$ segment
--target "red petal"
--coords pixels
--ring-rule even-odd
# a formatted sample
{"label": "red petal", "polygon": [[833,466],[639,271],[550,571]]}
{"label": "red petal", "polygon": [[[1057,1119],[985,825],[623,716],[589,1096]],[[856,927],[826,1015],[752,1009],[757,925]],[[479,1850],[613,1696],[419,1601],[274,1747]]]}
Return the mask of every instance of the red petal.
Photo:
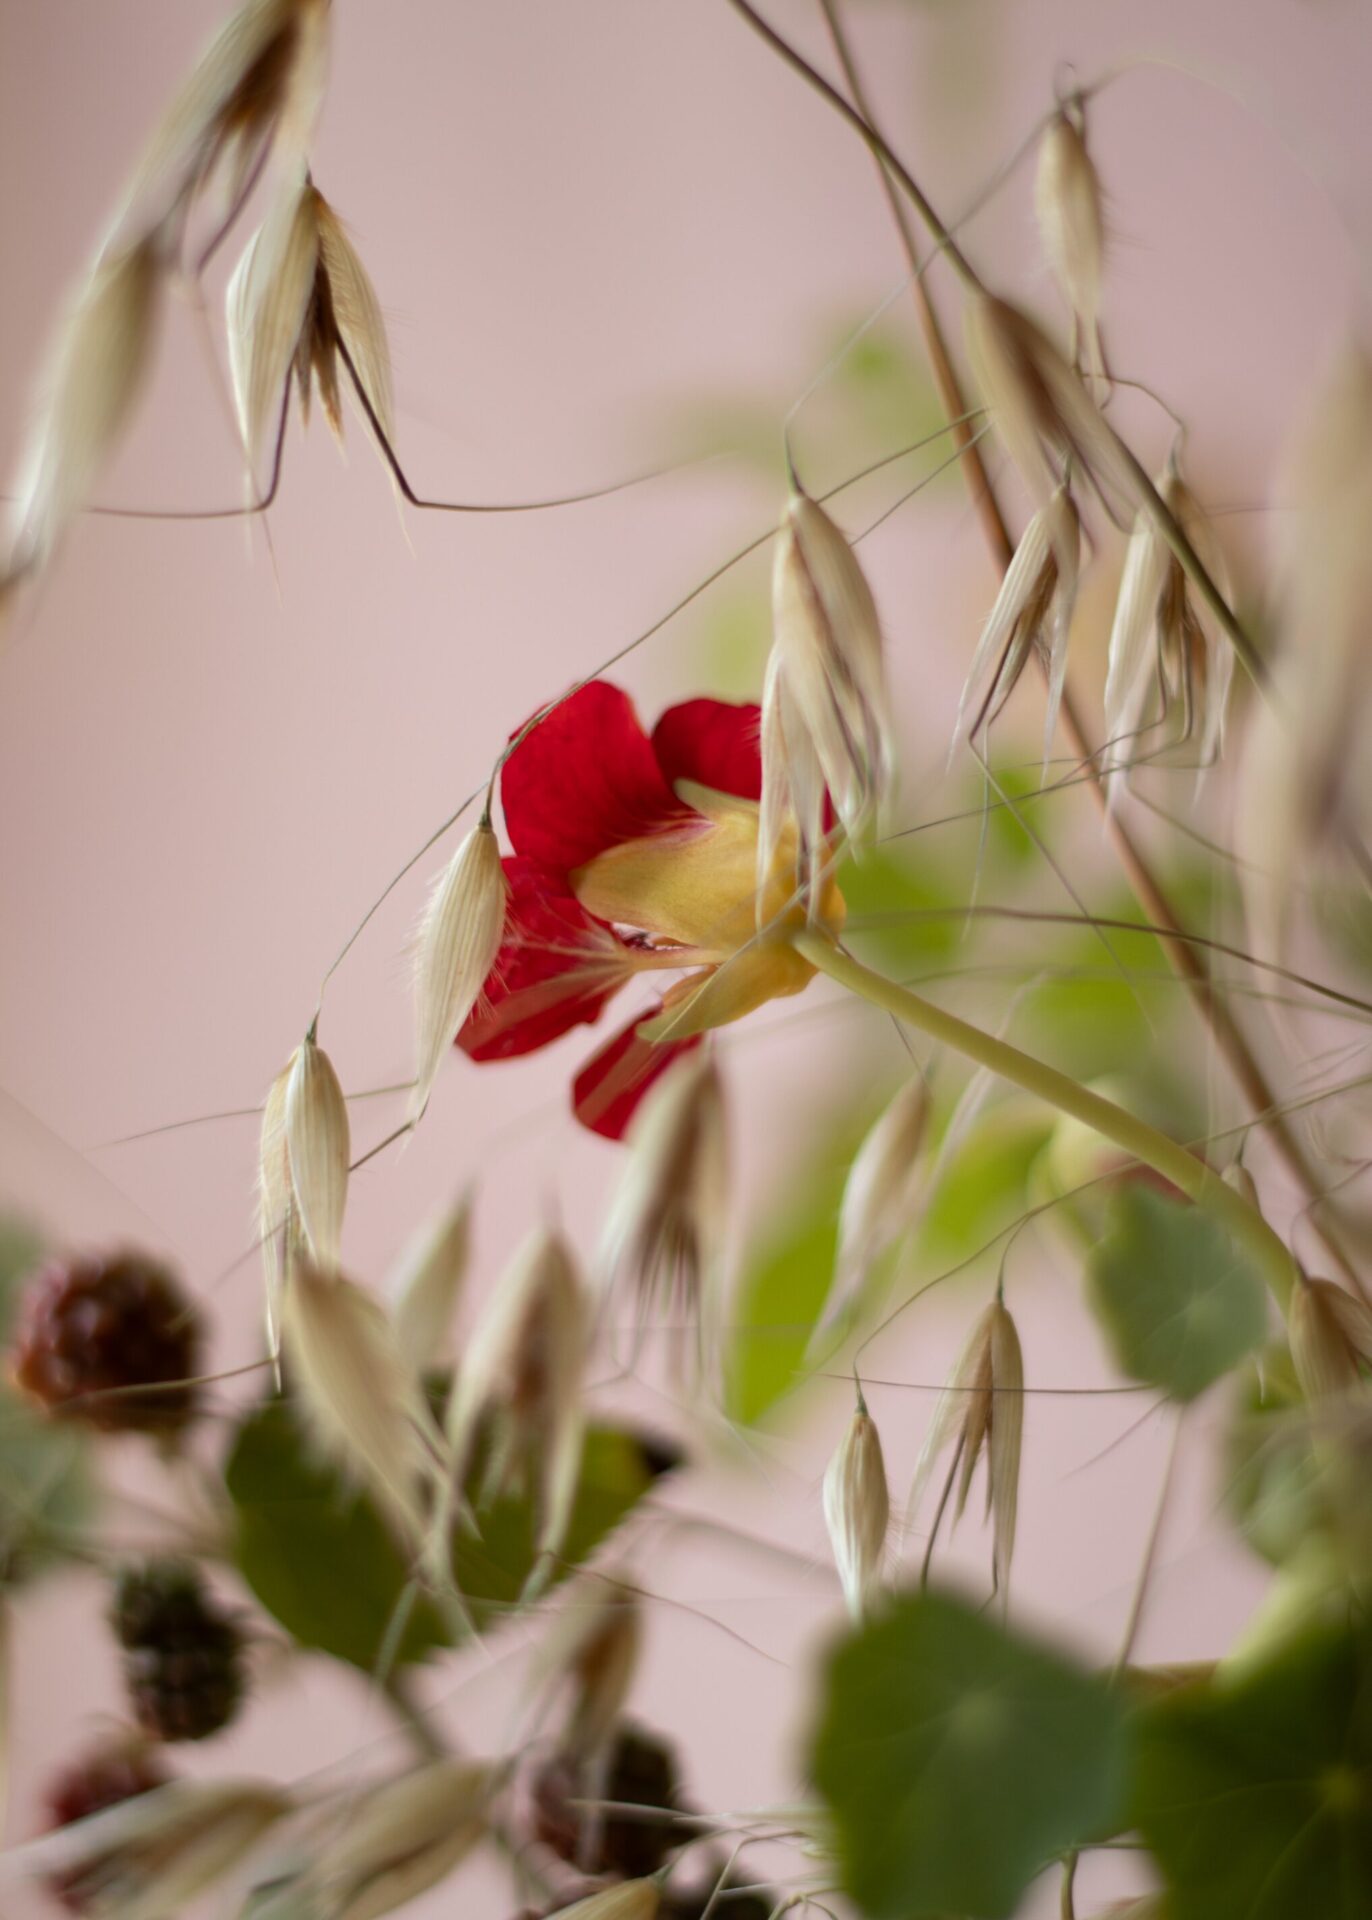
{"label": "red petal", "polygon": [[628,696],[607,682],[594,681],[578,690],[549,714],[512,753],[501,775],[501,794],[508,833],[516,852],[566,874],[609,847],[651,833],[690,817],[670,789]]}
{"label": "red petal", "polygon": [[[610,969],[618,942],[608,928],[588,915],[568,890],[562,875],[523,858],[506,858],[502,863],[509,891],[504,935],[495,966],[478,1004],[458,1035],[458,1043],[476,1061],[518,1056],[550,1043],[579,1023],[593,1023],[624,980]],[[605,971],[595,970],[597,958],[606,961]]]}
{"label": "red petal", "polygon": [[661,1011],[661,1005],[644,1013],[591,1056],[573,1083],[573,1108],[579,1122],[611,1140],[621,1139],[641,1099],[662,1073],[677,1059],[700,1044],[701,1036],[656,1044],[638,1038],[637,1025]]}
{"label": "red petal", "polygon": [[669,784],[683,778],[717,791],[753,801],[760,801],[762,774],[760,748],[760,708],[754,704],[732,704],[708,698],[698,698],[667,709],[658,721],[651,742],[662,772]]}

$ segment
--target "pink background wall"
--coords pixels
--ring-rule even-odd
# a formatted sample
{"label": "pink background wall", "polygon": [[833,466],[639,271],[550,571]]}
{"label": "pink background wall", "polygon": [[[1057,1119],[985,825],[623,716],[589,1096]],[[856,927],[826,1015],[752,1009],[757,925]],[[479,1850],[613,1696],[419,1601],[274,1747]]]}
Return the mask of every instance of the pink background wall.
{"label": "pink background wall", "polygon": [[[257,1351],[254,1268],[216,1280],[247,1244],[255,1126],[239,1119],[97,1154],[113,1135],[256,1101],[307,1021],[320,972],[378,888],[487,769],[501,738],[534,704],[629,639],[774,515],[778,495],[739,462],[702,467],[601,505],[508,521],[410,515],[407,539],[361,433],[343,466],[318,426],[303,445],[293,427],[271,545],[234,527],[84,522],[0,657],[0,1196],[74,1242],[124,1235],[168,1251],[214,1300],[226,1363]],[[403,455],[420,490],[481,499],[572,489],[719,439],[709,398],[743,402],[771,432],[846,325],[894,284],[900,263],[866,153],[716,0],[516,0],[457,8],[437,0],[337,0],[334,69],[314,170],[355,233],[392,325]],[[1110,346],[1195,421],[1195,466],[1211,499],[1256,505],[1298,398],[1355,301],[1372,212],[1366,128],[1372,21],[1357,3],[934,0],[850,8],[881,119],[943,209],[965,207],[1047,103],[1059,61],[1084,78],[1140,53],[1169,63],[1123,77],[1092,113],[1093,141],[1112,199]],[[56,307],[158,108],[221,11],[213,0],[0,0],[0,455],[11,465],[28,384]],[[687,1534],[653,1540],[635,1570],[700,1611],[658,1608],[638,1708],[687,1736],[700,1801],[726,1807],[791,1792],[787,1745],[806,1708],[795,1663],[834,1610],[817,1489],[842,1397],[770,1451],[770,1476],[720,1465],[671,1496],[682,1509],[728,1508],[813,1562],[813,1571]],[[346,1243],[354,1271],[377,1278],[414,1220],[479,1170],[481,1274],[489,1277],[535,1211],[555,1205],[589,1248],[614,1152],[572,1128],[561,1107],[580,1039],[515,1071],[449,1071],[420,1137],[356,1182]],[[1018,1585],[1026,1604],[1104,1652],[1117,1636],[1166,1437],[1162,1418],[1080,1478],[1068,1477],[1138,1415],[1131,1401],[1042,1401],[1032,1408]],[[867,547],[911,729],[907,794],[913,807],[936,789],[960,673],[989,590],[985,560],[960,498],[947,490],[892,518]],[[37,1785],[118,1700],[93,1591],[78,1581],[20,1612],[15,1665],[13,1834],[32,1831]],[[189,311],[173,311],[150,401],[102,499],[226,505],[239,485],[234,449]],[[780,1006],[726,1048],[750,1206],[768,1192],[812,1104],[870,1022],[814,1019]],[[186,1765],[303,1772],[341,1759],[386,1729],[358,1686],[319,1665],[278,1666],[245,1724]],[[401,951],[421,890],[408,884],[378,918],[330,989],[322,1034],[351,1089],[404,1077],[410,1028]],[[1209,1482],[1199,1473],[1174,1515],[1144,1650],[1158,1658],[1214,1650],[1252,1601],[1255,1575],[1211,1526]],[[1023,168],[969,229],[968,244],[1000,281],[1045,301]],[[1026,1301],[1030,1371],[1049,1384],[1106,1377],[1062,1284]],[[701,689],[705,613],[680,620],[622,670],[646,709]],[[882,1357],[891,1378],[938,1380],[965,1313],[955,1300]],[[500,1737],[509,1674],[468,1665],[451,1722],[476,1744]],[[873,1400],[903,1490],[929,1401],[894,1390]],[[844,462],[802,417],[798,444],[823,482]],[[823,55],[811,8],[773,3],[778,21]],[[729,691],[755,684],[762,633],[742,643]],[[391,1104],[356,1110],[360,1143],[386,1130]],[[1154,414],[1130,414],[1151,457],[1164,449]],[[1239,545],[1263,540],[1262,520],[1232,521]],[[888,448],[877,424],[852,463]]]}

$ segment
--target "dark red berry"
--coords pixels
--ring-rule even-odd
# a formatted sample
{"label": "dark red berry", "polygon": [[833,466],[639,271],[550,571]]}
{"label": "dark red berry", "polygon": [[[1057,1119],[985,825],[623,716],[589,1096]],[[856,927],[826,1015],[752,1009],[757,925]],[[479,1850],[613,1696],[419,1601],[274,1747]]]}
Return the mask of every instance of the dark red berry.
{"label": "dark red berry", "polygon": [[671,1819],[637,1819],[607,1811],[597,1822],[577,1800],[594,1799],[652,1808],[679,1809],[675,1756],[667,1745],[639,1728],[625,1725],[617,1735],[608,1766],[603,1772],[572,1756],[558,1753],[541,1765],[531,1784],[536,1837],[549,1849],[587,1874],[640,1878],[654,1873],[684,1837],[684,1830]]}
{"label": "dark red berry", "polygon": [[[53,1780],[45,1796],[50,1825],[58,1829],[162,1786],[170,1778],[144,1748],[126,1745],[98,1750],[72,1765]],[[47,1883],[54,1896],[75,1913],[85,1910],[80,1873],[51,1874]]]}
{"label": "dark red berry", "polygon": [[[16,1382],[55,1413],[110,1431],[164,1432],[182,1427],[196,1410],[196,1388],[182,1384],[198,1373],[201,1343],[198,1313],[172,1273],[142,1255],[125,1253],[109,1257],[51,1261],[34,1275],[24,1290],[11,1361]],[[156,1391],[128,1391],[145,1386]]]}
{"label": "dark red berry", "polygon": [[148,1733],[165,1742],[203,1739],[217,1732],[232,1719],[243,1693],[242,1642],[238,1628],[207,1594],[197,1571],[186,1563],[163,1561],[127,1571],[119,1580],[110,1619],[124,1652],[124,1677],[138,1722]]}

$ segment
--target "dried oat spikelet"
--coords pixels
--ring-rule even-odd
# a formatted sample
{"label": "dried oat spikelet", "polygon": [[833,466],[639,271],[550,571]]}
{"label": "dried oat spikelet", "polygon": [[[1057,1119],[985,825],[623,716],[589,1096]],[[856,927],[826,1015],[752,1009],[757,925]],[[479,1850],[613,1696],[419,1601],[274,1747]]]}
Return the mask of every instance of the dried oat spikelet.
{"label": "dried oat spikelet", "polygon": [[639,1662],[642,1637],[641,1609],[637,1593],[610,1575],[580,1579],[543,1642],[535,1661],[534,1684],[539,1690],[569,1682],[559,1750],[589,1758],[605,1748],[620,1721]]}
{"label": "dried oat spikelet", "polygon": [[[1116,765],[1126,756],[1133,737],[1145,724],[1151,699],[1156,688],[1164,720],[1173,707],[1181,707],[1183,738],[1198,735],[1198,758],[1203,769],[1219,757],[1233,669],[1234,652],[1147,513],[1140,512],[1130,535],[1109,644],[1105,705],[1107,738]],[[1187,535],[1211,577],[1228,599],[1230,590],[1227,567],[1211,523],[1180,474],[1175,454],[1155,483],[1161,500]]]}
{"label": "dried oat spikelet", "polygon": [[292,1057],[285,1093],[284,1129],[294,1204],[312,1260],[323,1271],[337,1268],[347,1194],[351,1148],[347,1104],[333,1065],[310,1033]]}
{"label": "dried oat spikelet", "polygon": [[1362,1367],[1372,1365],[1372,1312],[1353,1295],[1327,1279],[1306,1279],[1295,1291],[1289,1318],[1289,1345],[1296,1374],[1306,1399],[1315,1403],[1357,1391],[1362,1382]]}
{"label": "dried oat spikelet", "polygon": [[888,1487],[880,1438],[859,1387],[855,1412],[824,1476],[823,1497],[827,1528],[846,1601],[855,1622],[863,1620],[880,1585],[890,1511]]}
{"label": "dried oat spikelet", "polygon": [[894,784],[894,760],[881,628],[870,588],[848,541],[821,507],[796,486],[792,492],[778,530],[773,573],[774,668],[768,667],[769,714],[764,718],[762,830],[759,851],[759,878],[770,874],[779,836],[779,809],[766,790],[782,774],[802,832],[813,832],[823,805],[822,779],[844,831],[854,839],[878,818]]}
{"label": "dried oat spikelet", "polygon": [[387,441],[394,435],[390,359],[383,318],[372,284],[340,221],[303,169],[280,189],[265,221],[247,245],[230,282],[226,300],[231,373],[241,433],[254,473],[279,431],[292,378],[297,383],[302,417],[307,420],[312,389],[318,390],[324,413],[336,437],[342,437],[341,383],[348,374],[344,354]]}
{"label": "dried oat spikelet", "polygon": [[327,65],[330,0],[246,0],[205,50],[151,140],[126,194],[126,208],[158,225],[195,200],[217,172],[223,172],[225,211],[235,212],[274,141],[301,154],[308,145],[322,101]]}
{"label": "dried oat spikelet", "polygon": [[424,1113],[438,1071],[465,1019],[477,1002],[499,952],[504,924],[507,891],[497,840],[487,817],[465,839],[434,886],[419,932],[415,966],[417,1070],[411,1113],[415,1121]]}
{"label": "dried oat spikelet", "polygon": [[326,1915],[329,1920],[377,1920],[446,1879],[483,1836],[492,1783],[488,1768],[443,1758],[364,1792],[350,1794],[335,1837],[326,1838],[290,1894],[290,1911]]}
{"label": "dried oat spikelet", "polygon": [[697,1321],[703,1340],[716,1300],[722,1258],[729,1182],[723,1087],[712,1053],[700,1050],[676,1062],[652,1088],[637,1112],[629,1135],[627,1164],[608,1213],[601,1261],[608,1283],[624,1272],[633,1279],[645,1317],[657,1300]]}
{"label": "dried oat spikelet", "polygon": [[922,1154],[929,1116],[929,1096],[925,1080],[916,1074],[900,1088],[865,1135],[853,1159],[845,1185],[840,1209],[834,1285],[820,1331],[833,1327],[876,1261],[917,1222],[928,1177]]}
{"label": "dried oat spikelet", "polygon": [[[450,1455],[450,1494],[461,1488],[471,1464],[480,1424],[485,1420],[491,1437],[483,1498],[532,1482],[539,1512],[537,1547],[541,1557],[556,1555],[565,1539],[581,1458],[584,1422],[581,1393],[589,1336],[589,1315],[584,1287],[568,1245],[559,1233],[541,1226],[529,1236],[486,1307],[465,1350],[450,1395],[444,1427]],[[452,1503],[439,1514],[438,1540],[445,1541]]]}
{"label": "dried oat spikelet", "polygon": [[1317,847],[1350,831],[1366,836],[1372,821],[1372,763],[1365,749],[1372,718],[1372,650],[1366,645],[1372,611],[1372,358],[1364,342],[1350,341],[1342,348],[1321,384],[1310,415],[1289,458],[1280,497],[1291,502],[1282,547],[1282,644],[1275,675],[1284,719],[1259,714],[1245,758],[1245,794],[1241,815],[1251,828],[1251,846],[1269,878],[1269,916],[1283,922],[1289,911],[1292,881]]}
{"label": "dried oat spikelet", "polygon": [[553,1913],[547,1920],[656,1920],[661,1901],[660,1883],[654,1878],[640,1878],[607,1887]]}
{"label": "dried oat spikelet", "polygon": [[266,1296],[266,1318],[270,1355],[278,1356],[281,1291],[299,1232],[295,1211],[286,1132],[286,1098],[294,1057],[273,1081],[264,1106],[259,1139],[258,1178],[258,1228],[263,1255]]}
{"label": "dried oat spikelet", "polygon": [[1008,302],[984,292],[968,300],[965,312],[966,342],[977,384],[993,423],[1037,508],[1048,507],[1069,458],[1083,469],[1101,491],[1111,489],[1137,503],[1140,489],[1136,469],[1074,367],[1036,323]]}
{"label": "dried oat spikelet", "polygon": [[274,1824],[293,1810],[286,1793],[253,1780],[178,1780],[138,1795],[56,1831],[11,1856],[11,1861],[38,1876],[60,1875],[83,1911],[111,1916],[113,1920],[171,1920],[221,1877],[242,1864]]}
{"label": "dried oat spikelet", "polygon": [[425,1475],[432,1472],[440,1450],[419,1379],[402,1354],[393,1326],[375,1297],[337,1273],[324,1272],[303,1257],[293,1263],[284,1294],[282,1326],[284,1352],[306,1417],[324,1449],[367,1483],[411,1545],[424,1538],[426,1507],[421,1491]]}
{"label": "dried oat spikelet", "polygon": [[1023,1424],[1023,1360],[1017,1330],[1005,1305],[997,1298],[977,1319],[938,1403],[917,1466],[907,1512],[913,1518],[940,1453],[950,1443],[961,1442],[955,1518],[963,1514],[977,1461],[983,1449],[987,1451],[987,1507],[993,1522],[993,1572],[997,1590],[1006,1600],[1015,1533]]}
{"label": "dried oat spikelet", "polygon": [[987,687],[968,731],[972,736],[992,722],[1002,710],[1034,649],[1041,655],[1047,674],[1048,693],[1045,711],[1045,765],[1049,755],[1065,682],[1070,631],[1076,600],[1080,562],[1081,527],[1078,513],[1068,488],[1060,485],[1030,520],[1017,547],[979,641],[961,697],[956,734],[961,734],[975,694]]}
{"label": "dried oat spikelet", "polygon": [[393,1319],[400,1348],[408,1363],[419,1372],[446,1359],[457,1309],[470,1264],[472,1197],[464,1192],[405,1252],[390,1285]]}
{"label": "dried oat spikelet", "polygon": [[13,539],[9,566],[14,576],[47,563],[71,521],[85,503],[94,480],[122,434],[146,374],[157,324],[163,264],[157,235],[100,257],[76,298],[51,356],[36,421],[23,460],[12,516]]}
{"label": "dried oat spikelet", "polygon": [[1087,370],[1100,391],[1106,383],[1099,328],[1099,313],[1104,255],[1104,224],[1099,176],[1085,144],[1084,106],[1079,97],[1067,103],[1050,122],[1040,141],[1035,194],[1037,215],[1044,251],[1071,313],[1073,322],[1072,359],[1084,349]]}

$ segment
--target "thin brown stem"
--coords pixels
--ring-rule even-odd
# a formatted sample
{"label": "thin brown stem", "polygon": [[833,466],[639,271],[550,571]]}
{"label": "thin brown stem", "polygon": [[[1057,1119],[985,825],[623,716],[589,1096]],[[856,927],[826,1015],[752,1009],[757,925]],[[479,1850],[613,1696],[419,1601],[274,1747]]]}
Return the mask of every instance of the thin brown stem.
{"label": "thin brown stem", "polygon": [[[1064,688],[1059,715],[1062,731],[1083,764],[1087,784],[1125,878],[1154,928],[1170,965],[1187,987],[1248,1105],[1259,1116],[1280,1157],[1308,1200],[1317,1204],[1324,1196],[1318,1179],[1294,1133],[1279,1114],[1279,1102],[1236,1019],[1216,991],[1204,954],[1192,941],[1156,874],[1111,801],[1069,686]],[[856,127],[873,153],[911,274],[919,324],[942,405],[953,421],[966,418],[966,401],[925,286],[923,268],[909,220],[894,183],[903,187],[946,252],[952,244],[923,194],[875,126],[839,15],[838,0],[819,0],[852,100],[851,105],[753,12],[747,0],[730,0],[764,38]],[[963,474],[994,563],[1003,575],[1015,548],[978,449],[964,453]],[[1343,1276],[1367,1299],[1356,1269],[1328,1227],[1316,1221],[1316,1229]],[[1226,633],[1235,622],[1226,604]],[[963,260],[964,279],[977,280]],[[960,441],[968,430],[955,428]]]}

